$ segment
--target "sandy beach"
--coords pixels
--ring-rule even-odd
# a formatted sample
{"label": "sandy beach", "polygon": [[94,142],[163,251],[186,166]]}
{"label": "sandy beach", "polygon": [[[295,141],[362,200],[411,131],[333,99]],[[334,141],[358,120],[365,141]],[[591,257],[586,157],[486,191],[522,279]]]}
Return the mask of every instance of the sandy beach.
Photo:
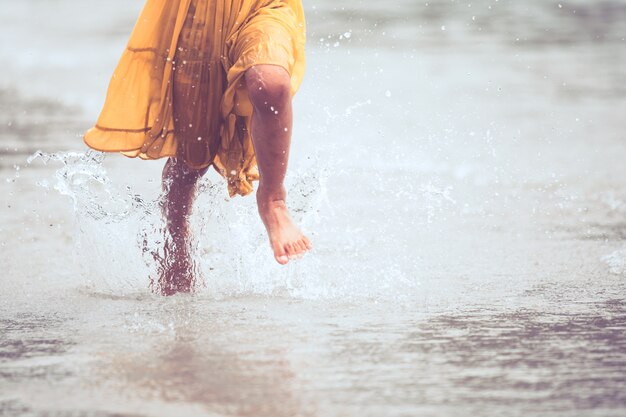
{"label": "sandy beach", "polygon": [[153,293],[150,284],[163,235],[158,205],[162,161],[147,162],[88,151],[80,138],[98,116],[109,81],[143,1],[0,1],[3,75],[0,81],[0,261],[0,416],[437,416],[622,416],[626,411],[626,89],[626,2],[614,0],[431,2],[400,1],[372,4],[354,0],[305,2],[308,30],[306,78],[294,101],[295,122],[287,189],[296,220],[313,239],[315,251],[282,268],[274,261],[252,198],[229,198],[223,180],[213,171],[203,179],[192,216],[195,258],[200,277],[196,293],[165,298]]}

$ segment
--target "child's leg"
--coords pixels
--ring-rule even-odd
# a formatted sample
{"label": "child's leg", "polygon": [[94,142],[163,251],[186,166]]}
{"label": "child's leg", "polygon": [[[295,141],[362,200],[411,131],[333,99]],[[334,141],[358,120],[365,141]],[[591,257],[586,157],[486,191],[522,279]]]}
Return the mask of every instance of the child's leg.
{"label": "child's leg", "polygon": [[253,143],[260,175],[260,181],[257,193],[257,200],[259,212],[267,231],[276,260],[282,264],[286,264],[290,257],[299,255],[312,248],[308,238],[303,235],[290,218],[285,202],[286,192],[283,183],[286,173],[291,136],[292,118],[290,83],[290,76],[284,68],[274,65],[257,65],[246,71],[245,77],[249,96],[254,108],[251,130]]}
{"label": "child's leg", "polygon": [[197,182],[207,169],[195,170],[187,167],[185,163],[174,158],[169,158],[163,170],[162,185],[165,194],[162,206],[162,211],[165,218],[168,236],[165,243],[163,265],[161,265],[161,275],[159,279],[159,285],[161,292],[165,295],[171,295],[178,292],[191,292],[194,280],[192,264],[188,246],[189,242],[188,217],[191,210]]}

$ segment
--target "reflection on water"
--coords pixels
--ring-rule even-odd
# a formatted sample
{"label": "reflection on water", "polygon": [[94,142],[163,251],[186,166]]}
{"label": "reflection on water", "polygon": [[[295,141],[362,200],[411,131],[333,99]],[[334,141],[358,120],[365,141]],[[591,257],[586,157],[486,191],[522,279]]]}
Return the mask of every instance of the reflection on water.
{"label": "reflection on water", "polygon": [[61,366],[61,362],[58,358],[67,353],[73,344],[66,339],[65,333],[61,327],[65,323],[53,316],[37,316],[23,312],[10,319],[4,319],[0,321],[0,363],[7,366],[0,367],[0,378],[7,383],[13,383],[32,380],[59,380],[69,376],[68,371]]}
{"label": "reflection on water", "polygon": [[[71,389],[83,396],[95,389],[108,397],[68,399],[63,408],[72,415],[89,415],[85,408],[111,411],[110,400],[127,401],[126,411],[138,407],[133,398],[154,403],[142,406],[146,415],[169,415],[153,405],[187,404],[198,413],[210,412],[219,415],[264,416],[337,415],[453,415],[469,407],[479,416],[501,412],[511,415],[529,415],[540,411],[545,415],[583,415],[616,415],[626,402],[626,338],[626,305],[621,299],[600,304],[579,304],[576,312],[547,312],[526,308],[505,312],[480,310],[449,314],[444,313],[418,318],[422,313],[404,309],[383,311],[327,304],[309,305],[282,300],[236,301],[214,304],[201,299],[188,300],[184,297],[174,300],[91,300],[97,312],[113,307],[124,314],[114,314],[115,322],[105,323],[110,317],[80,324],[64,322],[66,340],[44,339],[16,342],[26,335],[41,334],[41,318],[23,317],[3,324],[2,377],[14,396],[20,387],[61,392],[65,381],[83,381]],[[47,410],[46,402],[26,398],[0,402],[0,410],[7,415],[21,405]],[[87,353],[96,360],[79,369],[70,364]],[[62,324],[51,321],[49,328]],[[99,328],[99,338],[91,328]]]}
{"label": "reflection on water", "polygon": [[296,101],[295,138],[288,189],[296,217],[312,233],[316,251],[287,269],[274,266],[251,198],[226,201],[222,184],[212,177],[203,182],[192,220],[204,282],[195,295],[164,299],[149,292],[150,256],[158,247],[160,220],[156,206],[160,165],[83,152],[79,133],[95,119],[109,78],[142,2],[44,1],[23,0],[2,8],[0,33],[14,47],[0,49],[5,76],[0,82],[0,260],[0,416],[255,416],[542,416],[623,416],[626,409],[626,252],[625,239],[626,175],[623,116],[626,105],[625,1],[515,1],[509,0],[368,2],[360,0],[306,2],[309,26],[309,69]]}
{"label": "reflection on water", "polygon": [[11,338],[3,338],[1,347],[3,358],[14,359],[20,359],[53,354],[60,354],[66,351],[64,344],[61,340],[54,338],[39,338],[33,339],[23,338],[31,332],[41,332],[52,327],[58,327],[61,323],[53,317],[36,316],[28,314],[18,314],[14,319],[4,319],[1,321],[4,336],[11,334],[15,336]]}

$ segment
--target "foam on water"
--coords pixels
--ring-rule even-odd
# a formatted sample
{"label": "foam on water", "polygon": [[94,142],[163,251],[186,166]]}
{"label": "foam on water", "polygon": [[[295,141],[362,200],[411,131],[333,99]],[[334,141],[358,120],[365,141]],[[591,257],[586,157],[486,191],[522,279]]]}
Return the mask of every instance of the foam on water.
{"label": "foam on water", "polygon": [[603,257],[603,261],[607,264],[611,273],[617,275],[626,275],[626,245],[624,247],[609,254]]}

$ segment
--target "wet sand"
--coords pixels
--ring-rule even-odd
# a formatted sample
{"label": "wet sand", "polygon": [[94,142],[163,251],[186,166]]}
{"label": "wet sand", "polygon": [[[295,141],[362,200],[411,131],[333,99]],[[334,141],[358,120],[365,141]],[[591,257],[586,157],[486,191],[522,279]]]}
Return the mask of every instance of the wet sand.
{"label": "wet sand", "polygon": [[[419,4],[403,0],[390,10],[355,1],[306,3],[309,25],[309,69],[295,103],[296,119],[288,190],[298,220],[313,237],[315,252],[284,269],[274,264],[251,198],[227,201],[225,186],[213,172],[205,181],[193,214],[200,285],[195,295],[163,298],[149,292],[150,252],[158,250],[159,219],[155,208],[162,162],[142,162],[118,156],[85,155],[80,135],[96,118],[110,76],[142,2],[21,2],[3,8],[0,33],[10,46],[0,49],[6,75],[0,83],[0,163],[2,291],[0,295],[0,416],[460,416],[622,416],[626,409],[626,140],[623,127],[626,102],[625,2],[491,2]],[[26,161],[36,150],[59,155],[40,158]]]}

